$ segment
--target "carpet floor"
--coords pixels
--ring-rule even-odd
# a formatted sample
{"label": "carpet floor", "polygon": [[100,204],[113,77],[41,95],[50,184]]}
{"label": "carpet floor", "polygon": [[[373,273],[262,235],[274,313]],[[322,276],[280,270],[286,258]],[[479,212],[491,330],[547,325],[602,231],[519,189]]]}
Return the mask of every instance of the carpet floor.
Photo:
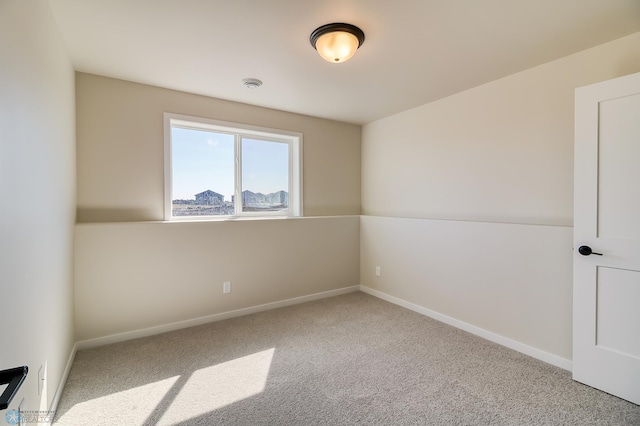
{"label": "carpet floor", "polygon": [[434,320],[363,293],[358,292],[78,352],[59,404],[55,421],[60,425],[446,425],[640,425],[640,406],[631,403],[573,381],[568,372]]}

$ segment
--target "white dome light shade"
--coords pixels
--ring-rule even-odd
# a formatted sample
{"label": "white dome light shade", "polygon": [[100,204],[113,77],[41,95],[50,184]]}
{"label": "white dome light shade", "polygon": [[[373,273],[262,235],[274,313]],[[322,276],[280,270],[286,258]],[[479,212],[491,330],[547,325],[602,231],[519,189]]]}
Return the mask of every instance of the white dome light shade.
{"label": "white dome light shade", "polygon": [[312,45],[318,52],[322,58],[331,63],[340,63],[349,60],[355,53],[364,41],[364,33],[358,28],[350,24],[338,23],[324,25],[315,30],[310,37],[310,41]]}
{"label": "white dome light shade", "polygon": [[316,43],[316,49],[322,58],[333,63],[338,63],[346,61],[354,55],[359,46],[358,40],[353,34],[340,31],[338,32],[327,33],[319,37]]}

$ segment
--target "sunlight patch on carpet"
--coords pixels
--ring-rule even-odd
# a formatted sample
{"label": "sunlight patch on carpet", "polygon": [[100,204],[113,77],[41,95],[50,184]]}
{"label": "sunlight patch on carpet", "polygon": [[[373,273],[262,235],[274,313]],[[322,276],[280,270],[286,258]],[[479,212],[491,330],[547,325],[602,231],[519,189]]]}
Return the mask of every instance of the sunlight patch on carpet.
{"label": "sunlight patch on carpet", "polygon": [[243,400],[259,394],[265,389],[275,349],[274,348],[259,352],[209,367],[194,371],[191,376],[163,416],[159,424],[166,425],[184,422],[223,407]]}
{"label": "sunlight patch on carpet", "polygon": [[[134,424],[142,424],[150,416],[179,379],[181,376],[174,376],[166,379],[125,390],[108,394],[104,396],[76,404],[59,418],[56,423],[73,425]],[[121,407],[118,411],[104,410],[112,407]]]}

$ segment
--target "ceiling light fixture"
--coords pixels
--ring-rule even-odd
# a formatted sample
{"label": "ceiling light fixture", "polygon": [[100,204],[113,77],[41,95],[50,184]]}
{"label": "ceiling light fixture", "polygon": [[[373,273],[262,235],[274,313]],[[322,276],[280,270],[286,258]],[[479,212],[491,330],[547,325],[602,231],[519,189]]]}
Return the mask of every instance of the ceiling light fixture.
{"label": "ceiling light fixture", "polygon": [[262,86],[263,82],[261,80],[253,78],[246,78],[242,80],[244,86],[250,89],[256,89]]}
{"label": "ceiling light fixture", "polygon": [[362,30],[354,25],[343,23],[330,23],[322,26],[313,31],[310,36],[311,45],[316,49],[322,58],[329,62],[336,63],[344,62],[350,59],[364,42],[365,36]]}

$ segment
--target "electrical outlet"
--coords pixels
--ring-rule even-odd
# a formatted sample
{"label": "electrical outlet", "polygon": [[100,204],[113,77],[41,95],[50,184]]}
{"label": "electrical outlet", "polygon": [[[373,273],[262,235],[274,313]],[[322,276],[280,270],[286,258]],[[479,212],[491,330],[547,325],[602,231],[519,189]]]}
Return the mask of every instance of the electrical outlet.
{"label": "electrical outlet", "polygon": [[26,426],[27,422],[25,416],[23,416],[25,403],[25,398],[23,398],[20,403],[17,409],[18,411],[19,426]]}
{"label": "electrical outlet", "polygon": [[381,276],[381,268],[380,266],[376,266],[375,271],[375,275],[377,276]]}
{"label": "electrical outlet", "polygon": [[46,367],[43,365],[41,365],[38,371],[38,395],[40,396],[42,395],[42,391],[46,382]]}
{"label": "electrical outlet", "polygon": [[227,294],[231,292],[231,282],[229,281],[223,283],[223,294]]}

